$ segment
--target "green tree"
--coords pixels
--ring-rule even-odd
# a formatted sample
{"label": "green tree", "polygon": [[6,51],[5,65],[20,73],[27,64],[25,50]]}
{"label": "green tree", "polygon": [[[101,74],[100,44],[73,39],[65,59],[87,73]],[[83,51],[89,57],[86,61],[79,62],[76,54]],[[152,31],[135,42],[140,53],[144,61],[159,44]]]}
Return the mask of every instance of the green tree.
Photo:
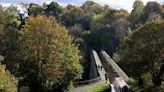
{"label": "green tree", "polygon": [[72,43],[73,41],[72,37],[68,35],[68,30],[64,27],[58,24],[57,24],[56,20],[52,17],[36,16],[38,17],[29,17],[24,28],[21,31],[21,38],[22,50],[24,58],[24,62],[22,62],[22,72],[25,77],[25,81],[26,79],[29,84],[30,82],[30,88],[34,90],[35,91],[41,88],[53,88],[53,90],[59,90],[57,91],[62,92],[69,89],[66,89],[69,87],[72,81],[81,77],[82,70],[80,65],[79,63],[78,50],[76,46]]}
{"label": "green tree", "polygon": [[161,84],[162,80],[162,73],[160,72],[160,68],[161,69],[164,57],[164,36],[164,30],[163,32],[164,24],[163,26],[164,21],[162,20],[154,20],[154,21],[147,23],[140,27],[131,35],[120,45],[118,52],[121,58],[120,60],[120,64],[124,66],[124,68],[129,74],[135,76],[133,77],[139,78],[145,73],[149,72],[151,75],[152,80],[155,85],[158,86]]}
{"label": "green tree", "polygon": [[0,11],[1,13],[0,17],[1,15],[1,23],[0,24],[3,24],[3,28],[8,29],[6,28],[13,27],[18,27],[20,23],[17,18],[16,16],[17,8],[15,6],[11,5],[5,9],[0,6]]}
{"label": "green tree", "polygon": [[66,26],[71,26],[77,23],[81,24],[79,23],[81,22],[83,18],[84,12],[80,7],[75,7],[73,8],[72,8],[69,10],[64,11],[61,16],[61,17],[63,21]]}
{"label": "green tree", "polygon": [[145,7],[143,16],[142,17],[143,22],[145,22],[153,19],[160,18],[161,18],[161,15],[164,11],[163,7],[158,3],[156,2],[148,2]]}
{"label": "green tree", "polygon": [[132,24],[133,27],[137,26],[137,23],[138,25],[141,19],[141,17],[144,11],[144,5],[142,1],[140,0],[136,0],[133,5],[133,9],[130,16],[130,20]]}
{"label": "green tree", "polygon": [[1,31],[0,38],[0,45],[1,43],[0,50],[0,54],[4,56],[5,60],[4,58],[4,62],[1,63],[6,64],[7,69],[9,69],[13,74],[17,74],[18,72],[19,65],[18,64],[19,58],[18,60],[19,56],[20,47],[19,38],[19,31],[15,28],[8,28],[8,29]]}
{"label": "green tree", "polygon": [[13,14],[16,14],[16,10],[15,7],[11,6],[4,10],[1,10],[2,8],[0,10],[1,13],[0,14],[0,20],[3,20],[0,23],[1,28],[0,29],[0,54],[4,56],[5,60],[1,63],[6,64],[7,69],[8,69],[14,74],[15,74],[16,66],[16,62],[19,61],[16,57],[18,56],[17,51],[19,51],[19,43],[18,38],[19,40],[19,36],[18,32],[17,27],[14,23],[13,21],[16,19],[17,22],[16,15]]}
{"label": "green tree", "polygon": [[124,39],[128,34],[128,30],[129,24],[127,20],[123,19],[118,19],[120,20],[114,21],[116,22],[112,24],[112,26],[115,32],[115,36],[116,36],[119,42],[122,42]]}
{"label": "green tree", "polygon": [[69,33],[73,36],[77,38],[80,37],[83,31],[83,28],[81,24],[75,24],[75,25],[70,27],[70,29]]}
{"label": "green tree", "polygon": [[[107,10],[104,10],[106,9],[102,6],[98,4],[93,1],[86,1],[81,7],[84,11],[84,12],[92,15],[101,14],[105,13]],[[107,7],[107,9],[108,9],[108,8]]]}
{"label": "green tree", "polygon": [[1,61],[3,61],[3,58],[0,54],[0,91],[3,92],[17,92],[17,81],[15,77],[7,70],[6,69],[5,65],[3,65],[2,66]]}
{"label": "green tree", "polygon": [[85,15],[83,9],[80,8],[80,7],[74,7],[68,10],[66,10],[62,13],[60,19],[61,17],[61,22],[66,26],[68,27],[73,26],[76,24],[81,24],[84,30],[89,30],[90,23],[91,19],[91,16],[86,14]]}
{"label": "green tree", "polygon": [[3,8],[0,4],[0,21],[1,19],[0,24],[0,30],[2,30],[4,26],[5,22],[5,17],[3,13],[5,12],[3,12]]}
{"label": "green tree", "polygon": [[57,18],[58,20],[59,14],[61,14],[63,11],[63,7],[61,6],[56,2],[52,2],[48,5],[47,6],[45,10],[45,14],[48,16],[53,16]]}
{"label": "green tree", "polygon": [[28,14],[31,16],[35,16],[40,15],[44,13],[44,7],[38,5],[33,3],[32,2],[29,6],[28,10]]}
{"label": "green tree", "polygon": [[72,8],[76,7],[76,6],[69,4],[68,4],[65,9],[70,10]]}
{"label": "green tree", "polygon": [[87,43],[88,47],[92,48],[96,50],[101,50],[102,48],[101,40],[102,34],[110,30],[110,25],[102,24],[98,22],[94,22],[93,24],[92,22],[91,28],[91,32],[88,36],[87,39]]}
{"label": "green tree", "polygon": [[116,44],[117,46],[115,39],[116,41],[116,39],[113,33],[107,32],[105,33],[103,33],[101,37],[101,41],[102,49],[108,52],[111,57],[116,47]]}

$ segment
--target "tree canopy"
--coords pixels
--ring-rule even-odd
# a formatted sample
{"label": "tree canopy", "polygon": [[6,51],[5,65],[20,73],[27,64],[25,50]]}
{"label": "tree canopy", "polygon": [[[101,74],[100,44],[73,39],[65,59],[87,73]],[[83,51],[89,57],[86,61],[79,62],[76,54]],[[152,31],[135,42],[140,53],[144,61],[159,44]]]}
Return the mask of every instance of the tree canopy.
{"label": "tree canopy", "polygon": [[68,32],[65,27],[61,26],[62,25],[57,24],[56,20],[52,17],[36,16],[38,17],[29,17],[24,28],[21,30],[22,54],[23,52],[24,61],[22,65],[22,72],[25,76],[25,78],[32,88],[38,90],[38,86],[40,86],[44,88],[52,88],[55,90],[62,91],[67,90],[68,87],[72,81],[81,77],[82,70],[80,65],[79,63],[78,50],[76,46],[72,43],[72,38],[68,33]]}
{"label": "tree canopy", "polygon": [[147,72],[149,72],[152,76],[152,80],[155,85],[158,86],[161,84],[162,80],[162,74],[160,71],[163,62],[164,56],[164,34],[163,27],[164,29],[164,20],[155,20],[145,24],[137,29],[132,35],[128,36],[125,40],[120,46],[118,51],[118,55],[119,53],[121,59],[120,61],[121,65],[123,65],[125,70],[128,71],[129,74],[134,76],[137,78],[138,78],[143,74]]}

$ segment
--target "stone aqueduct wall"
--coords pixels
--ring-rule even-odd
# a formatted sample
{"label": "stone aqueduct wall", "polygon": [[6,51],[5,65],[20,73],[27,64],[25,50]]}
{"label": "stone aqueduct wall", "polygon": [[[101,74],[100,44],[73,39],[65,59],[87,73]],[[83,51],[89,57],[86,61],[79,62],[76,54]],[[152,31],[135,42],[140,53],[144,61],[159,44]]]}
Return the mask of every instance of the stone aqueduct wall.
{"label": "stone aqueduct wall", "polygon": [[[101,51],[101,53],[107,62],[108,62],[109,66],[110,67],[111,67],[113,71],[114,71],[116,75],[113,76],[115,77],[119,77],[117,76],[122,77],[126,82],[127,80],[128,82],[129,78],[126,74],[115,62],[105,51]],[[114,73],[113,72],[113,74],[114,74]]]}
{"label": "stone aqueduct wall", "polygon": [[90,62],[91,60],[90,64],[90,68],[89,72],[90,70],[89,76],[89,80],[82,81],[76,82],[74,82],[74,84],[75,86],[88,84],[96,82],[100,80],[101,80],[100,74],[99,74],[95,60],[100,60],[96,51],[92,50],[90,60],[91,58]]}

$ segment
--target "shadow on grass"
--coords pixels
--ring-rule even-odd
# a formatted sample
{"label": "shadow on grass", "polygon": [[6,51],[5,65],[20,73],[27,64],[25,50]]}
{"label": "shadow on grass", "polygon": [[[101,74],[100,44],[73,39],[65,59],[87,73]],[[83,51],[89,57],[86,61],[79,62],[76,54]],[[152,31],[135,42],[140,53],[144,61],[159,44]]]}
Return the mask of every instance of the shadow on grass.
{"label": "shadow on grass", "polygon": [[106,89],[101,92],[111,92],[111,91],[110,87]]}

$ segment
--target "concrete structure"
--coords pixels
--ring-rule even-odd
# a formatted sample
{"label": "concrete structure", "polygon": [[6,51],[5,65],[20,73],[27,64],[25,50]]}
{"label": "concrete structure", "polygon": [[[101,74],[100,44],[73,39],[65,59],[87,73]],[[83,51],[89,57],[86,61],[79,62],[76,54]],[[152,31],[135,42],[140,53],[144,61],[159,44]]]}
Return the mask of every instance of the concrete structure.
{"label": "concrete structure", "polygon": [[96,51],[94,50],[92,50],[92,53],[94,57],[94,61],[96,65],[98,73],[101,78],[101,80],[105,81],[106,80],[105,77],[105,73],[106,73],[104,69],[100,59]]}
{"label": "concrete structure", "polygon": [[107,62],[108,62],[109,66],[111,66],[114,71],[115,71],[118,76],[114,76],[117,77],[121,77],[126,81],[130,80],[129,79],[129,78],[125,73],[115,62],[105,51],[101,51],[101,53]]}
{"label": "concrete structure", "polygon": [[[91,60],[90,64],[90,68],[89,72],[90,70],[89,76],[89,80],[74,82],[75,87],[76,86],[85,85],[97,82],[101,81],[99,80],[105,81],[105,71],[102,65],[99,57],[96,51],[94,50],[92,50],[90,60],[91,58],[90,62]],[[102,66],[102,70],[98,69],[97,65],[98,66]]]}
{"label": "concrete structure", "polygon": [[[94,50],[92,50],[91,54],[91,58],[90,71],[89,80],[76,82],[74,83],[74,87],[72,91],[75,92],[86,92],[84,91],[90,87],[94,87],[93,86],[99,85],[106,82],[105,76],[105,72],[106,73],[102,65],[99,57],[96,51]],[[97,65],[102,66],[102,69],[101,69],[96,66],[99,66]]]}
{"label": "concrete structure", "polygon": [[90,70],[89,79],[93,79],[99,77],[100,75],[98,71],[98,67],[96,66],[98,66],[96,62],[98,60],[100,60],[96,52],[94,51],[92,51],[91,56],[90,60],[91,58],[90,63]]}

